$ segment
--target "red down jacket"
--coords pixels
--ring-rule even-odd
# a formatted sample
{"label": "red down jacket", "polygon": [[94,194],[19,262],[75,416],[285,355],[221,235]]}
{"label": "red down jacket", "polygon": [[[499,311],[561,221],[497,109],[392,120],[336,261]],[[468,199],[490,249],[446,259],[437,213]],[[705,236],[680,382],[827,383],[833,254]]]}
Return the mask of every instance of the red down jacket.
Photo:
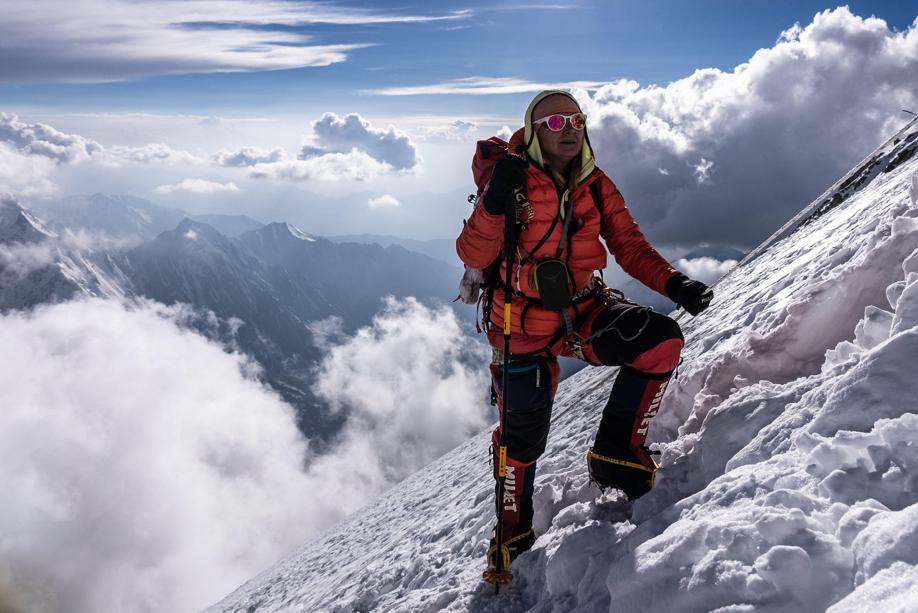
{"label": "red down jacket", "polygon": [[[564,254],[577,291],[586,286],[596,270],[605,269],[608,257],[599,237],[604,239],[609,251],[623,270],[649,287],[665,296],[665,282],[678,272],[648,242],[630,213],[618,188],[600,169],[595,168],[577,187],[571,196],[573,215],[571,222],[574,230],[567,248],[571,254]],[[490,214],[484,209],[483,198],[479,198],[456,243],[458,256],[469,267],[486,269],[501,255],[504,229],[503,216]],[[559,192],[550,175],[531,163],[526,172],[525,189],[535,215],[519,236],[520,245],[529,253],[547,232],[559,210]],[[560,313],[534,305],[526,310],[525,331],[529,338],[552,337],[563,324]],[[533,262],[522,258],[518,250],[512,273],[515,289],[532,298],[538,298],[538,293],[532,286],[530,278]],[[479,142],[472,165],[476,180],[485,167],[490,174],[494,145],[502,142],[498,138]],[[537,260],[554,257],[562,234],[562,223],[557,223],[550,237],[532,256]],[[490,320],[498,330],[503,329],[504,299],[503,290],[495,290],[493,296]],[[520,318],[526,299],[514,295],[511,305],[511,336],[521,335]],[[601,198],[602,216],[593,201],[589,185],[598,181]],[[519,129],[508,143],[511,151],[519,151],[523,138],[523,129]],[[505,263],[501,262],[500,278],[505,279]],[[572,319],[576,317],[576,312],[570,308],[569,313]]]}

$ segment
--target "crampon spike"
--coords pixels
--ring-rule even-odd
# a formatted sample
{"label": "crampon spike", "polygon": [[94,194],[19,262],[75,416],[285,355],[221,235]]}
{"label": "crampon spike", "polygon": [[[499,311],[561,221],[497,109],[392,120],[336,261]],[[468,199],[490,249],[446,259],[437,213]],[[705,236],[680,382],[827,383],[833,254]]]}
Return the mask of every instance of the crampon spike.
{"label": "crampon spike", "polygon": [[497,544],[489,546],[487,557],[489,563],[488,568],[484,571],[482,576],[484,581],[495,586],[497,592],[501,586],[508,584],[512,580],[513,576],[509,570],[510,562],[510,555],[509,548],[505,545],[500,546],[500,561],[503,564],[497,565]]}

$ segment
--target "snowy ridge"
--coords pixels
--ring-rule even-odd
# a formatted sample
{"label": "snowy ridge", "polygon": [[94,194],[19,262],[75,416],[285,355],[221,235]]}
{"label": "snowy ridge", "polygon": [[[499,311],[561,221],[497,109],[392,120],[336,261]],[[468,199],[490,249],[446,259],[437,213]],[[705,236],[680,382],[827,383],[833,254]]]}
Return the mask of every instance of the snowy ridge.
{"label": "snowy ridge", "polygon": [[918,146],[918,118],[915,118],[866,157],[848,173],[827,189],[818,197],[742,259],[735,268],[739,268],[756,258],[767,250],[778,241],[797,230],[801,225],[805,224],[821,211],[829,210],[849,196],[851,192],[868,182],[857,182],[856,179],[866,170],[880,170],[904,160],[896,156],[904,152],[911,158]]}
{"label": "snowy ridge", "polygon": [[548,449],[539,464],[535,497],[536,546],[513,564],[514,581],[497,596],[479,579],[493,521],[492,482],[487,462],[489,434],[485,432],[425,468],[288,559],[254,578],[207,612],[322,611],[758,611],[913,611],[918,594],[918,419],[913,400],[918,387],[913,371],[918,341],[918,157],[872,177],[831,210],[773,244],[718,283],[715,302],[703,316],[682,322],[687,341],[685,359],[650,433],[663,455],[657,488],[632,506],[612,494],[601,498],[587,480],[584,458],[615,373],[611,368],[587,368],[563,383],[557,395]]}

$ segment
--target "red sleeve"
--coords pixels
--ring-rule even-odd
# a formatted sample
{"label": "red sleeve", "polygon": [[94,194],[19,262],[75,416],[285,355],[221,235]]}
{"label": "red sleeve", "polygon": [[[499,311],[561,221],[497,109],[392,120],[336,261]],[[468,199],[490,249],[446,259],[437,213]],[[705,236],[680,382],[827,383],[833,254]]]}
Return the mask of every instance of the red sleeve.
{"label": "red sleeve", "polygon": [[650,288],[665,296],[665,285],[667,280],[679,272],[661,255],[648,242],[630,213],[621,194],[612,181],[605,176],[599,178],[603,209],[602,235],[610,252],[623,270]]}
{"label": "red sleeve", "polygon": [[504,236],[504,215],[491,215],[484,209],[483,198],[479,198],[471,216],[465,223],[462,231],[456,242],[457,255],[468,267],[484,269],[494,262],[500,253]]}

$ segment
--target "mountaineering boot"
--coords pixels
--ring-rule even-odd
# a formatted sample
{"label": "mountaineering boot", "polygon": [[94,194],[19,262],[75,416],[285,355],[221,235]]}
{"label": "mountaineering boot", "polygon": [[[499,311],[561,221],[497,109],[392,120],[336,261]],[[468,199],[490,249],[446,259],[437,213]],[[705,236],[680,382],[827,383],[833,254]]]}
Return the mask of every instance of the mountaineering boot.
{"label": "mountaineering boot", "polygon": [[630,500],[636,499],[649,491],[654,485],[657,466],[644,444],[649,426],[659,408],[669,380],[669,375],[649,375],[623,365],[618,374],[602,416],[594,444],[587,453],[587,461],[590,478],[602,488],[609,487],[622,490]]}
{"label": "mountaineering boot", "polygon": [[[500,503],[500,515],[502,519],[504,568],[519,555],[532,547],[536,538],[532,528],[533,508],[532,498],[536,468],[536,462],[524,463],[507,457],[506,465],[507,470],[504,486],[504,496]],[[491,537],[487,555],[489,568],[496,566],[496,557],[498,553],[495,535]]]}

